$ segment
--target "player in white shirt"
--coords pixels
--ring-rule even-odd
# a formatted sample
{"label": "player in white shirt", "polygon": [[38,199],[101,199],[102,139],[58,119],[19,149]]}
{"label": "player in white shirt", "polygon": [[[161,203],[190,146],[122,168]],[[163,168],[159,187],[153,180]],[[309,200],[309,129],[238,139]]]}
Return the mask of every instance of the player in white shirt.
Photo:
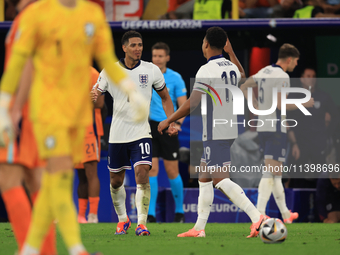
{"label": "player in white shirt", "polygon": [[[240,79],[245,77],[244,71],[235,54],[224,30],[219,27],[211,27],[206,32],[202,46],[203,55],[207,59],[208,63],[202,66],[197,73],[194,88],[189,99],[173,114],[159,124],[158,131],[161,132],[173,122],[189,114],[201,102],[201,98],[206,98],[207,102],[206,113],[202,115],[203,123],[203,138],[204,153],[201,163],[202,170],[205,167],[220,167],[230,165],[230,148],[235,138],[238,136],[237,125],[216,125],[214,127],[212,118],[217,119],[232,119],[234,123],[238,120],[232,113],[232,95],[224,88],[218,87],[219,84],[229,84],[237,86]],[[241,187],[230,180],[228,172],[210,173],[204,173],[200,171],[199,178],[198,217],[195,226],[187,232],[178,235],[178,237],[205,237],[205,228],[210,212],[214,197],[213,185],[220,190],[234,203],[249,216],[252,222],[250,235],[247,237],[253,237],[257,236],[261,223],[265,219],[247,197]],[[208,94],[215,89],[221,100],[215,105]],[[225,59],[222,55],[222,49],[229,54],[231,61]]]}
{"label": "player in white shirt", "polygon": [[[149,206],[150,196],[149,171],[152,166],[152,151],[151,132],[147,117],[139,123],[133,122],[134,112],[130,105],[128,97],[119,90],[110,86],[111,81],[103,70],[100,74],[97,85],[93,91],[93,100],[96,100],[98,93],[103,93],[108,91],[113,98],[113,113],[109,139],[109,146],[108,167],[110,171],[110,186],[112,201],[119,219],[115,234],[126,234],[126,232],[131,225],[131,222],[127,215],[125,202],[126,196],[124,185],[125,170],[131,170],[131,166],[130,159],[134,167],[137,186],[136,197],[136,204],[138,216],[138,221],[136,230],[136,235],[151,235],[146,227],[146,223]],[[125,58],[120,60],[117,64],[125,68],[131,78],[137,85],[138,92],[144,96],[148,103],[148,109],[150,108],[150,104],[152,92],[153,87],[162,99],[163,109],[168,117],[174,112],[172,101],[167,91],[163,75],[158,67],[152,63],[143,61],[141,59],[143,47],[142,36],[137,31],[127,31],[122,38],[122,46],[125,53]],[[173,122],[168,132],[172,135],[178,134]]]}
{"label": "player in white shirt", "polygon": [[[265,67],[248,79],[245,83],[241,85],[241,89],[247,99],[247,93],[248,87],[258,87],[258,100],[253,98],[254,107],[260,110],[267,110],[271,108],[272,104],[272,92],[274,87],[278,89],[276,110],[271,115],[258,115],[259,120],[257,130],[260,140],[260,147],[264,155],[265,165],[267,170],[271,166],[273,170],[264,172],[259,184],[258,193],[258,198],[257,207],[260,212],[265,215],[266,207],[272,192],[285,223],[291,223],[298,218],[298,213],[289,211],[286,205],[284,189],[282,182],[282,172],[274,169],[282,169],[282,165],[285,161],[285,157],[287,145],[287,131],[285,126],[281,125],[281,121],[285,119],[285,115],[281,115],[281,87],[290,87],[289,75],[285,72],[292,72],[297,65],[300,54],[298,50],[291,44],[285,44],[280,47],[277,63]],[[314,103],[313,97],[307,103],[301,104],[306,107],[312,107]],[[287,110],[293,110],[297,109],[296,104],[287,104]],[[265,119],[278,119],[274,123]]]}

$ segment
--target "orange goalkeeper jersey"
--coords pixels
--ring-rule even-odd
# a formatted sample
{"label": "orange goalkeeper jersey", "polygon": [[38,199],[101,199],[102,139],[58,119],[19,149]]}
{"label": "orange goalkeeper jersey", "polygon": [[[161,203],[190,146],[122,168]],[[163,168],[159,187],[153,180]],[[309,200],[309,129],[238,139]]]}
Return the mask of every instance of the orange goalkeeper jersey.
{"label": "orange goalkeeper jersey", "polygon": [[[76,0],[75,8],[68,8],[60,4],[59,0],[49,0],[47,1],[40,1],[30,5],[21,15],[13,49],[13,54],[17,52],[17,56],[32,56],[35,72],[34,78],[30,94],[30,117],[35,122],[54,124],[65,127],[78,126],[86,126],[92,122],[92,105],[90,101],[88,86],[90,82],[90,75],[88,67],[92,65],[93,56],[101,67],[118,60],[114,56],[112,36],[105,19],[103,12],[97,4],[81,0]],[[123,70],[119,69],[115,73],[118,82],[127,76]],[[11,81],[8,77],[5,82],[5,91],[10,91]]]}

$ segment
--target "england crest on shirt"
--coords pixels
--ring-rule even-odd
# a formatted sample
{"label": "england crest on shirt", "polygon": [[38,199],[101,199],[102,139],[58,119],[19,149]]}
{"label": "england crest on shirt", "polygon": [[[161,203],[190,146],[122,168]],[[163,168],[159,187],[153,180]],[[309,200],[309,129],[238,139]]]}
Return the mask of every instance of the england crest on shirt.
{"label": "england crest on shirt", "polygon": [[148,80],[148,74],[139,74],[139,77],[140,87],[145,88],[147,86]]}

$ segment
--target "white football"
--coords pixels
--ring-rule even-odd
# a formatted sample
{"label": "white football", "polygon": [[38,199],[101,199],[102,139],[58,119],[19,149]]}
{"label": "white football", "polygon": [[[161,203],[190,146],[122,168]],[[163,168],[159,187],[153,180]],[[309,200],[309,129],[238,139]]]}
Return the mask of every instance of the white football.
{"label": "white football", "polygon": [[271,218],[264,221],[260,229],[259,236],[260,234],[261,240],[265,243],[271,244],[274,243],[280,243],[284,242],[287,236],[287,229],[283,222],[279,219],[275,218]]}

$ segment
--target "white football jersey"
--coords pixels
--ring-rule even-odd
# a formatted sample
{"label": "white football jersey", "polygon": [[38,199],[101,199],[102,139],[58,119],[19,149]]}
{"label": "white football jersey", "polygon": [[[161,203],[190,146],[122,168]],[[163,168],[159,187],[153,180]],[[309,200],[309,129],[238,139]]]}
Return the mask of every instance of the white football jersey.
{"label": "white football jersey", "polygon": [[[101,92],[108,91],[113,99],[113,115],[110,130],[109,143],[125,143],[135,141],[144,138],[151,138],[151,130],[148,121],[148,117],[143,121],[139,123],[135,123],[133,120],[132,109],[129,104],[128,96],[124,93],[116,86],[114,86],[104,70],[100,74],[98,81],[99,85],[97,89]],[[152,93],[152,87],[157,91],[160,91],[165,88],[165,83],[163,75],[159,68],[152,63],[140,60],[138,64],[134,68],[130,69],[126,67],[123,60],[115,64],[124,66],[131,79],[136,83],[138,92],[145,96],[150,105]]]}
{"label": "white football jersey", "polygon": [[[252,76],[258,86],[258,106],[259,110],[266,110],[270,109],[272,105],[273,99],[272,89],[276,86],[278,94],[280,92],[282,87],[290,87],[290,82],[289,75],[279,66],[274,64],[265,67],[259,71],[259,72]],[[285,116],[281,116],[281,111],[276,108],[276,111],[269,115],[259,115],[258,119],[264,121],[260,123],[259,120],[257,130],[259,132],[281,132],[286,133],[286,126],[281,125],[281,121],[285,120]],[[270,121],[275,120],[277,121]]]}
{"label": "white football jersey", "polygon": [[[204,93],[201,100],[202,108],[203,134],[202,139],[203,141],[212,140],[218,140],[235,139],[238,135],[237,115],[233,115],[232,93],[227,88],[220,88],[224,85],[233,85],[237,86],[241,78],[240,72],[235,64],[225,58],[221,55],[215,56],[209,59],[208,62],[199,69],[196,75],[194,87],[193,89]],[[205,107],[204,101],[208,102]]]}

